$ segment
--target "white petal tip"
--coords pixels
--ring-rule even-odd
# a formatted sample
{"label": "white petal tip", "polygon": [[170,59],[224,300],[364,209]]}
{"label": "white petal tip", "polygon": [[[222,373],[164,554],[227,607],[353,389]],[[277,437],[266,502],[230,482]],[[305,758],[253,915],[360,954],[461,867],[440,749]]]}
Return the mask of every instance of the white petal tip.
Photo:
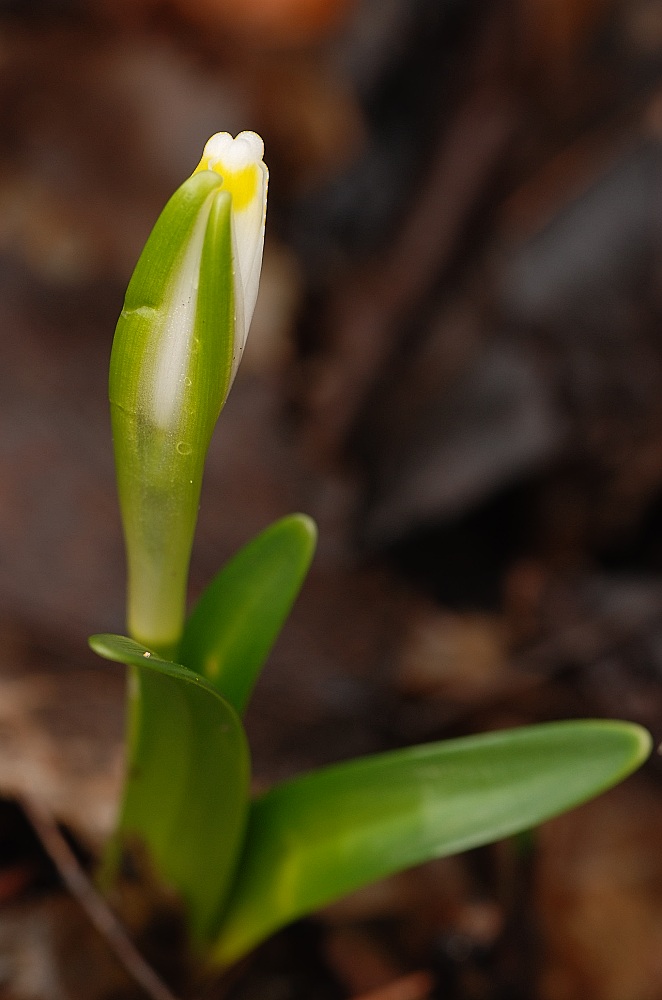
{"label": "white petal tip", "polygon": [[217,133],[208,140],[204,148],[203,158],[207,159],[208,169],[215,169],[222,173],[224,168],[230,171],[235,172],[260,163],[264,154],[264,143],[260,136],[250,130],[239,133],[235,139],[230,133],[224,132]]}

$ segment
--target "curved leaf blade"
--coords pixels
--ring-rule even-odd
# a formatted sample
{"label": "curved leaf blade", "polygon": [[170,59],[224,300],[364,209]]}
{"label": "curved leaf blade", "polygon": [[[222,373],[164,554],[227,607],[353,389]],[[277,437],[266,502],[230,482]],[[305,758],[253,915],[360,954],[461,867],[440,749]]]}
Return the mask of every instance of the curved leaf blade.
{"label": "curved leaf blade", "polygon": [[316,540],[316,526],[306,515],[294,514],[277,521],[250,542],[226,564],[201,596],[186,625],[179,649],[179,658],[190,668],[203,675],[233,706],[240,715],[244,711],[256,680],[298,594],[313,557]]}
{"label": "curved leaf blade", "polygon": [[650,735],[639,727],[628,723],[589,720],[542,725],[431,744],[369,757],[326,768],[278,785],[252,804],[245,848],[213,957],[222,965],[231,964],[279,927],[368,883],[424,861],[469,849],[529,828],[605,790],[635,769],[650,753]]}
{"label": "curved leaf blade", "polygon": [[124,794],[116,842],[111,849],[115,854],[124,843],[129,847],[136,842],[144,846],[158,876],[181,895],[187,909],[193,939],[203,943],[215,934],[243,840],[248,809],[249,757],[244,730],[233,708],[203,678],[182,666],[160,658],[145,647],[123,636],[98,635],[90,637],[90,645],[100,656],[129,665],[128,758]]}

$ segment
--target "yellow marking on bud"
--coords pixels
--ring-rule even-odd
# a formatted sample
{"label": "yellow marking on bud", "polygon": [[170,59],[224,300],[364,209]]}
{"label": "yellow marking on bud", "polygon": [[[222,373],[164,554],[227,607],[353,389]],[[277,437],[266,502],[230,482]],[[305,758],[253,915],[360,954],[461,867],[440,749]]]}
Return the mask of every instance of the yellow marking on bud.
{"label": "yellow marking on bud", "polygon": [[242,212],[252,204],[260,188],[262,177],[261,169],[263,149],[262,141],[255,133],[243,132],[235,139],[228,133],[217,133],[206,143],[201,160],[193,173],[205,170],[212,170],[223,178],[223,188],[232,195],[234,213]]}
{"label": "yellow marking on bud", "polygon": [[223,178],[223,189],[229,191],[232,197],[232,206],[234,211],[239,212],[245,209],[255,197],[257,192],[259,175],[257,164],[250,164],[238,170],[232,170],[219,161],[214,162],[213,167],[209,162],[211,158],[203,156],[194,173],[204,170],[213,170]]}

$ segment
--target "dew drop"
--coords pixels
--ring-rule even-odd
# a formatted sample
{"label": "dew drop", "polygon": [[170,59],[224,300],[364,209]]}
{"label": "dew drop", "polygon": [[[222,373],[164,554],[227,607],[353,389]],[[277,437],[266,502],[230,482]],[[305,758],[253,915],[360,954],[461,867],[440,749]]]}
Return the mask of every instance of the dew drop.
{"label": "dew drop", "polygon": [[188,443],[183,441],[179,441],[176,446],[176,450],[179,455],[185,456],[191,454],[192,450],[192,446]]}

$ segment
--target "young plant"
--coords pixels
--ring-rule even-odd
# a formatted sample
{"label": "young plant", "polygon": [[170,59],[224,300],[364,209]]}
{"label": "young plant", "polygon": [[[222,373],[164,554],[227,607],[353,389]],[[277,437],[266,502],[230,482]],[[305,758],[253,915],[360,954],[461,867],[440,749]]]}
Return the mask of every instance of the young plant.
{"label": "young plant", "polygon": [[209,139],[198,168],[170,199],[148,240],[129,285],[111,353],[110,396],[119,492],[127,551],[129,637],[96,634],[89,641],[96,653],[128,666],[128,721],[126,777],[118,828],[106,855],[104,876],[107,884],[115,878],[123,851],[139,848],[163,883],[181,895],[192,940],[207,960],[229,966],[278,928],[371,881],[416,864],[512,835],[578,804],[618,782],[642,763],[651,750],[648,732],[628,722],[592,720],[552,723],[403,749],[327,767],[283,783],[254,799],[249,793],[250,755],[241,719],[257,677],[299,591],[313,556],[316,529],[309,518],[296,514],[276,522],[241,550],[209,585],[187,619],[185,613],[188,569],[206,454],[211,435],[239,364],[256,300],[263,246],[267,180],[261,139],[253,133],[219,134]]}

